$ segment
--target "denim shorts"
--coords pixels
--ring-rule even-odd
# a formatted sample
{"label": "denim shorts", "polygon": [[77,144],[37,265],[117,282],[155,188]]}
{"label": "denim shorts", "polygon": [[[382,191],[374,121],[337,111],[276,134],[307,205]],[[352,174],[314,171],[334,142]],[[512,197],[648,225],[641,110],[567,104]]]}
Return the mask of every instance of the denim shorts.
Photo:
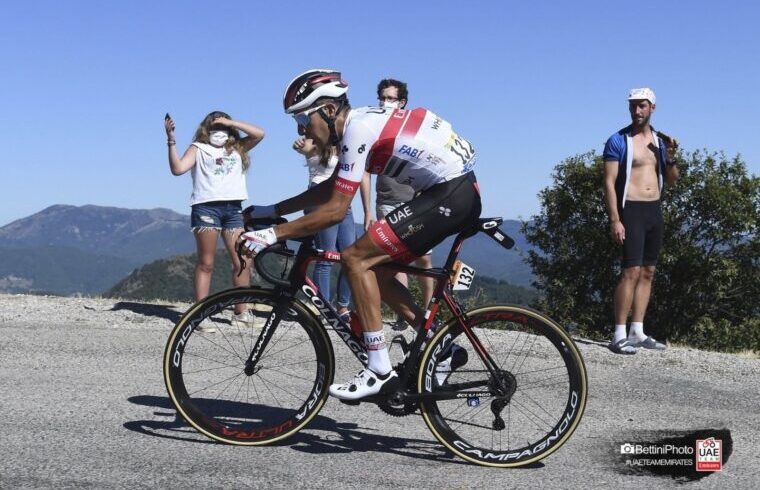
{"label": "denim shorts", "polygon": [[191,215],[191,229],[194,231],[201,231],[209,229],[218,230],[224,230],[243,229],[244,225],[242,215],[242,201],[213,201],[193,205]]}

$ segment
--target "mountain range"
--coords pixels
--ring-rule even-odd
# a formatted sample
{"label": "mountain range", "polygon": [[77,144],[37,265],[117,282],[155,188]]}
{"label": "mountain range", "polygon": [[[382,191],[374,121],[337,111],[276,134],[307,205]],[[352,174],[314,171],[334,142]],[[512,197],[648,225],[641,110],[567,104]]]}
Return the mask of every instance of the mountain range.
{"label": "mountain range", "polygon": [[102,293],[136,268],[159,258],[191,252],[195,249],[194,239],[189,231],[189,217],[167,209],[133,210],[113,207],[54,205],[30,216],[15,221],[0,228],[0,292],[19,293],[83,294],[93,295]]}
{"label": "mountain range", "polygon": [[[68,295],[76,294],[97,295],[112,289],[118,282],[135,284],[134,274],[146,265],[162,259],[162,266],[155,265],[150,268],[152,278],[163,267],[174,267],[194,259],[185,256],[195,250],[195,242],[189,230],[189,216],[166,209],[137,210],[89,205],[84,206],[54,205],[32,215],[13,222],[0,228],[0,292],[15,293],[44,293]],[[505,250],[486,235],[479,234],[465,242],[459,258],[475,269],[477,274],[529,288],[533,278],[530,268],[524,261],[524,254],[530,247],[519,230],[521,222],[506,219],[501,229],[514,238],[517,244],[516,250]],[[443,263],[454,239],[449,238],[433,250],[434,265]],[[185,254],[175,264],[168,258]],[[183,272],[182,281],[193,280]]]}

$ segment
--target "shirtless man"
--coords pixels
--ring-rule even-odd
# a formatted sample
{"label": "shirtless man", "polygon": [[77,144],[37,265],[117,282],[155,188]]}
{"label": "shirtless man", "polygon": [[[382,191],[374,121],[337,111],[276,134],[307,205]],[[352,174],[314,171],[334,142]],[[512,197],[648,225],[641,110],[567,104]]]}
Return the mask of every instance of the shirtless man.
{"label": "shirtless man", "polygon": [[[654,130],[649,122],[655,109],[655,94],[649,87],[630,90],[628,98],[632,124],[612,135],[606,143],[603,156],[605,163],[604,187],[612,238],[616,243],[623,246],[623,270],[614,296],[615,332],[609,347],[613,352],[624,354],[635,354],[637,347],[661,350],[666,346],[644,333],[643,322],[650,296],[653,277],[663,238],[663,224],[660,200],[663,183],[672,184],[679,178],[679,171],[675,163],[675,156],[678,145],[677,140]],[[626,323],[629,312],[631,313],[631,329],[626,337]]]}

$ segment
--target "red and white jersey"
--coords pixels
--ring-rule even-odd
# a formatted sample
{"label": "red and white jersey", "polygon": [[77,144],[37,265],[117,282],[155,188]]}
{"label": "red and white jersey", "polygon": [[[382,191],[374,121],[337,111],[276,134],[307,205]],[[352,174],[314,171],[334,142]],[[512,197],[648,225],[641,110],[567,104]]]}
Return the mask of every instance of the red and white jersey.
{"label": "red and white jersey", "polygon": [[472,170],[476,160],[473,146],[454,132],[448,122],[422,107],[410,110],[365,107],[351,110],[347,117],[340,146],[339,168],[335,184],[337,191],[352,195],[357,191],[365,169],[373,174],[389,176],[398,182],[412,187],[416,192],[425,190],[436,184],[458,177]]}

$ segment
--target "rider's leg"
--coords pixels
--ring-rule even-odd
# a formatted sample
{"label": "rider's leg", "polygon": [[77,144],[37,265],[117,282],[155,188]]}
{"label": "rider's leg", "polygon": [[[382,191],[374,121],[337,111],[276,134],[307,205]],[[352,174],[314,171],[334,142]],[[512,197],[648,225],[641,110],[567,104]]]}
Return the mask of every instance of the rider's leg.
{"label": "rider's leg", "polygon": [[[422,297],[422,309],[427,308],[433,296],[435,283],[434,278],[422,276],[416,276],[420,284]],[[432,268],[432,253],[428,253],[415,260],[415,265],[420,268],[427,269]]]}
{"label": "rider's leg", "polygon": [[[372,241],[369,235],[365,234],[351,246],[343,252],[341,262],[349,282],[356,307],[358,316],[365,333],[365,339],[368,334],[382,334],[383,328],[380,306],[380,293],[376,273],[371,269],[377,265],[391,261],[390,257]],[[388,357],[387,349],[383,342],[379,341],[377,345],[369,346],[370,369],[382,375],[390,371],[390,361]]]}
{"label": "rider's leg", "polygon": [[[384,219],[386,215],[402,205],[404,203],[382,203],[378,201],[376,204],[377,219],[379,220]],[[387,304],[389,304],[386,296],[386,287],[397,287],[389,285],[384,286],[384,282],[390,280],[386,277],[382,278],[378,277],[382,299]],[[412,326],[413,317],[410,321],[408,314],[400,312],[395,308],[391,306],[391,307],[397,314],[397,324],[400,324],[404,320]],[[399,272],[394,275],[395,279],[405,288],[408,288],[408,277],[406,273]]]}
{"label": "rider's leg", "polygon": [[[351,207],[350,206],[343,220],[337,225],[338,229],[336,240],[337,248],[341,253],[349,248],[357,240],[357,232]],[[338,281],[336,307],[338,314],[343,315],[348,313],[348,307],[351,301],[351,296],[350,287],[345,274],[342,269]]]}
{"label": "rider's leg", "polygon": [[409,289],[397,279],[397,275],[390,271],[380,269],[375,271],[376,276],[382,300],[410,325],[416,325],[419,318],[423,318],[424,310],[417,305]]}

